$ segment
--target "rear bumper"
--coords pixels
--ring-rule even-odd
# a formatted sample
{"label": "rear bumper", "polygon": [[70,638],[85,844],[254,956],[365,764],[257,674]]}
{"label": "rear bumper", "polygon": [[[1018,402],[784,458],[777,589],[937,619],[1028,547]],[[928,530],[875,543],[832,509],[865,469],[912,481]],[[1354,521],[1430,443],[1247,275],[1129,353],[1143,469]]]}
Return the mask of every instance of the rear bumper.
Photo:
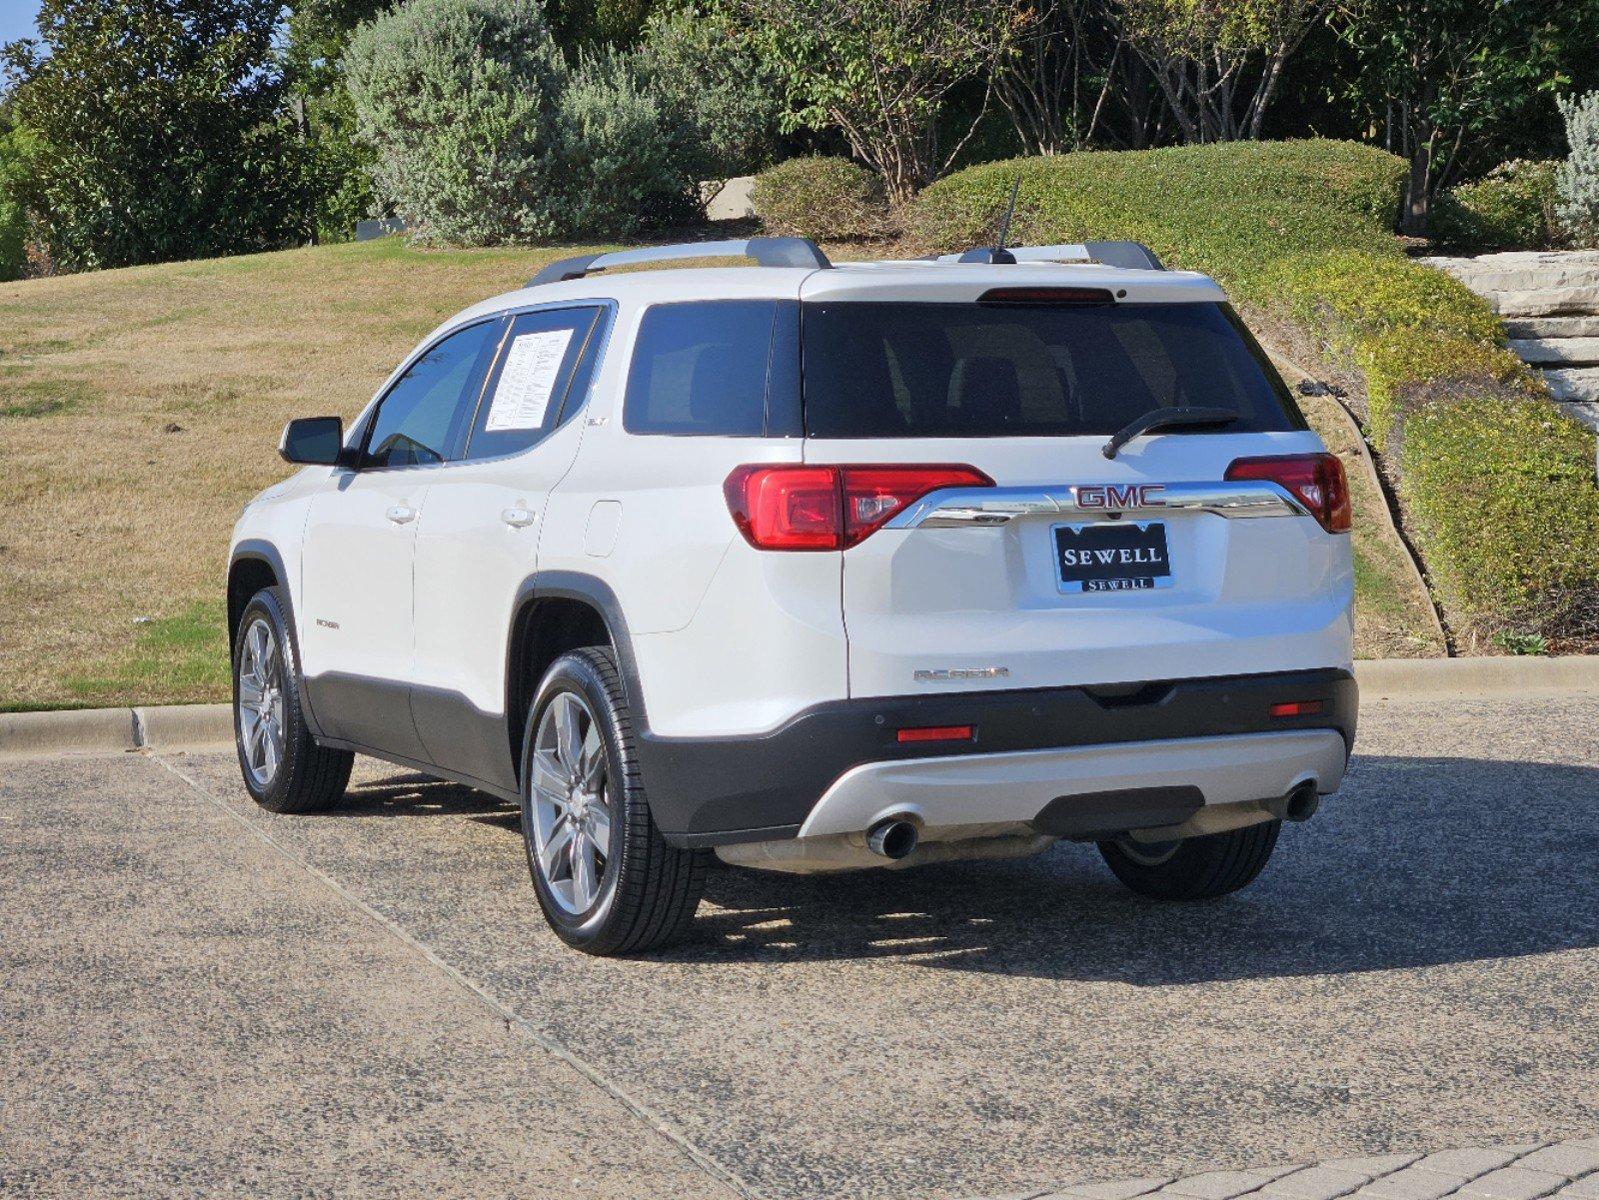
{"label": "rear bumper", "polygon": [[[846,811],[854,815],[879,786],[928,791],[922,805],[941,789],[938,780],[960,777],[991,796],[997,770],[1041,771],[1036,789],[1029,783],[1023,805],[1055,783],[1063,786],[1045,797],[1045,804],[1058,797],[1137,788],[1164,789],[1160,752],[1152,744],[1319,731],[1332,734],[1308,750],[1321,791],[1333,790],[1320,782],[1321,763],[1346,758],[1355,736],[1358,692],[1348,670],[1322,670],[1152,682],[1137,689],[1080,687],[861,699],[819,705],[762,736],[719,739],[665,739],[646,732],[639,738],[640,765],[655,819],[669,841],[681,846],[709,846],[780,839],[820,831],[810,820],[844,802],[829,796],[850,795]],[[976,730],[970,743],[898,743],[901,728],[970,724]],[[1320,711],[1302,717],[1272,717],[1271,705],[1289,701],[1320,701]],[[1250,740],[1243,755],[1278,756],[1277,744]],[[1169,763],[1172,772],[1201,769],[1206,756]],[[1083,780],[1114,777],[1138,782],[1090,788]],[[898,775],[895,767],[953,763]],[[1242,798],[1256,801],[1286,793],[1286,788]],[[1024,765],[1025,752],[1051,753]],[[1009,819],[976,815],[961,822]],[[1118,771],[1115,760],[1138,764]],[[1192,777],[1175,786],[1200,786]],[[1255,776],[1236,776],[1255,787]],[[1042,805],[1020,819],[1034,819]]]}
{"label": "rear bumper", "polygon": [[1348,752],[1341,734],[1333,730],[1302,730],[954,757],[861,765],[838,779],[811,810],[799,832],[800,838],[862,832],[891,816],[913,819],[930,831],[997,823],[1027,824],[1040,833],[1086,839],[1139,829],[1181,825],[1203,807],[1282,798],[1306,783],[1321,793],[1333,792],[1342,780]]}

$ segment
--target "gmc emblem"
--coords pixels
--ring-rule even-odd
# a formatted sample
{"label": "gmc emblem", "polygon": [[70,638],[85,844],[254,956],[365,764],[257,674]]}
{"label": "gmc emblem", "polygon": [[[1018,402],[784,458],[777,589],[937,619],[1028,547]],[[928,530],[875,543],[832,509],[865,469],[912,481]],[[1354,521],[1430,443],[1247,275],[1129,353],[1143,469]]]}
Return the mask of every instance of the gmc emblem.
{"label": "gmc emblem", "polygon": [[1159,495],[1166,487],[1158,484],[1130,484],[1125,486],[1107,485],[1082,485],[1074,489],[1077,506],[1083,509],[1119,510],[1164,506],[1165,502]]}

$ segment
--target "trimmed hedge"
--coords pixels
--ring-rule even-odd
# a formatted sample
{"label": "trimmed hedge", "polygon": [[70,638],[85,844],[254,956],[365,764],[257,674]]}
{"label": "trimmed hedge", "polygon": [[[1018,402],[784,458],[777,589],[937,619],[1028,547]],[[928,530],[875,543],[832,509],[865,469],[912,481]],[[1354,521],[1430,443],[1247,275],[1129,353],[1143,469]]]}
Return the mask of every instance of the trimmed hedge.
{"label": "trimmed hedge", "polygon": [[750,198],[764,230],[772,234],[810,237],[821,241],[881,236],[889,220],[882,183],[875,174],[845,158],[816,156],[792,158],[761,172],[754,181]]}
{"label": "trimmed hedge", "polygon": [[924,250],[946,251],[987,242],[1018,172],[1022,179],[1012,241],[1042,243],[1124,238],[1149,244],[1168,265],[1202,270],[1223,282],[1233,296],[1287,321],[1328,359],[1349,369],[1364,384],[1369,434],[1397,476],[1400,498],[1459,643],[1487,650],[1497,634],[1542,637],[1555,651],[1599,647],[1599,487],[1595,487],[1593,436],[1551,404],[1539,381],[1505,349],[1499,322],[1483,301],[1450,277],[1406,259],[1391,231],[1404,169],[1401,160],[1371,148],[1333,141],[1194,146],[1143,152],[1100,152],[990,164],[960,172],[924,191],[913,208],[909,225]]}
{"label": "trimmed hedge", "polygon": [[1458,623],[1488,642],[1496,634],[1543,636],[1557,650],[1599,644],[1599,503],[1593,478],[1594,437],[1543,399],[1507,398],[1497,389],[1469,387],[1446,394],[1417,394],[1405,419],[1401,464],[1408,508],[1446,604]]}
{"label": "trimmed hedge", "polygon": [[1206,271],[1244,299],[1263,298],[1260,287],[1264,270],[1286,255],[1343,248],[1394,253],[1389,229],[1398,211],[1405,168],[1401,159],[1375,148],[1335,140],[1197,145],[1130,152],[1089,152],[985,164],[959,172],[929,187],[914,204],[908,221],[910,235],[929,249],[950,249],[990,243],[1014,180],[1022,176],[1012,242],[1074,242],[1089,239],[1135,240],[1148,245],[1170,266]]}

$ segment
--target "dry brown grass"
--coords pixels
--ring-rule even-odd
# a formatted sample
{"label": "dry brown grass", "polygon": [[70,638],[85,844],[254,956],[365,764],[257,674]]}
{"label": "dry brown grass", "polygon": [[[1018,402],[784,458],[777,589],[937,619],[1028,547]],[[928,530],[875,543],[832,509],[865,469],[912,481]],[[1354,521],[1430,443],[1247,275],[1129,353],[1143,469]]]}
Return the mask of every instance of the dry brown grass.
{"label": "dry brown grass", "polygon": [[560,250],[420,253],[393,241],[159,266],[0,285],[0,673],[0,707],[217,700],[227,691],[221,594],[228,534],[244,500],[287,472],[274,450],[281,427],[289,417],[322,413],[353,416],[392,367],[429,327],[470,302],[518,286]]}
{"label": "dry brown grass", "polygon": [[[570,250],[419,252],[393,240],[0,284],[0,708],[225,699],[228,687],[222,593],[228,535],[244,500],[288,471],[274,451],[283,423],[293,416],[356,413],[394,364],[439,320],[471,302],[518,286],[545,262]],[[1416,634],[1415,597],[1402,594],[1400,574],[1379,563],[1362,575],[1362,653],[1437,652]],[[871,246],[836,247],[840,257],[871,257]],[[1381,501],[1356,491],[1357,521],[1370,521],[1360,511]]]}

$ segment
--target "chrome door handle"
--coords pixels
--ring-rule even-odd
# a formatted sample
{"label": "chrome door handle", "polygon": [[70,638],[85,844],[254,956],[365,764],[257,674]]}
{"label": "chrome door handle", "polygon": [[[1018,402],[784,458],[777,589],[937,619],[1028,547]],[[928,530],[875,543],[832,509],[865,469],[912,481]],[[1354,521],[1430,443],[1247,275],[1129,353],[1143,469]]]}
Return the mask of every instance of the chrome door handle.
{"label": "chrome door handle", "polygon": [[502,510],[501,519],[507,525],[513,528],[524,528],[530,525],[536,520],[537,514],[533,510],[519,507],[513,507]]}
{"label": "chrome door handle", "polygon": [[386,511],[386,516],[389,521],[398,525],[404,525],[415,519],[417,515],[417,511],[405,505],[390,506]]}

